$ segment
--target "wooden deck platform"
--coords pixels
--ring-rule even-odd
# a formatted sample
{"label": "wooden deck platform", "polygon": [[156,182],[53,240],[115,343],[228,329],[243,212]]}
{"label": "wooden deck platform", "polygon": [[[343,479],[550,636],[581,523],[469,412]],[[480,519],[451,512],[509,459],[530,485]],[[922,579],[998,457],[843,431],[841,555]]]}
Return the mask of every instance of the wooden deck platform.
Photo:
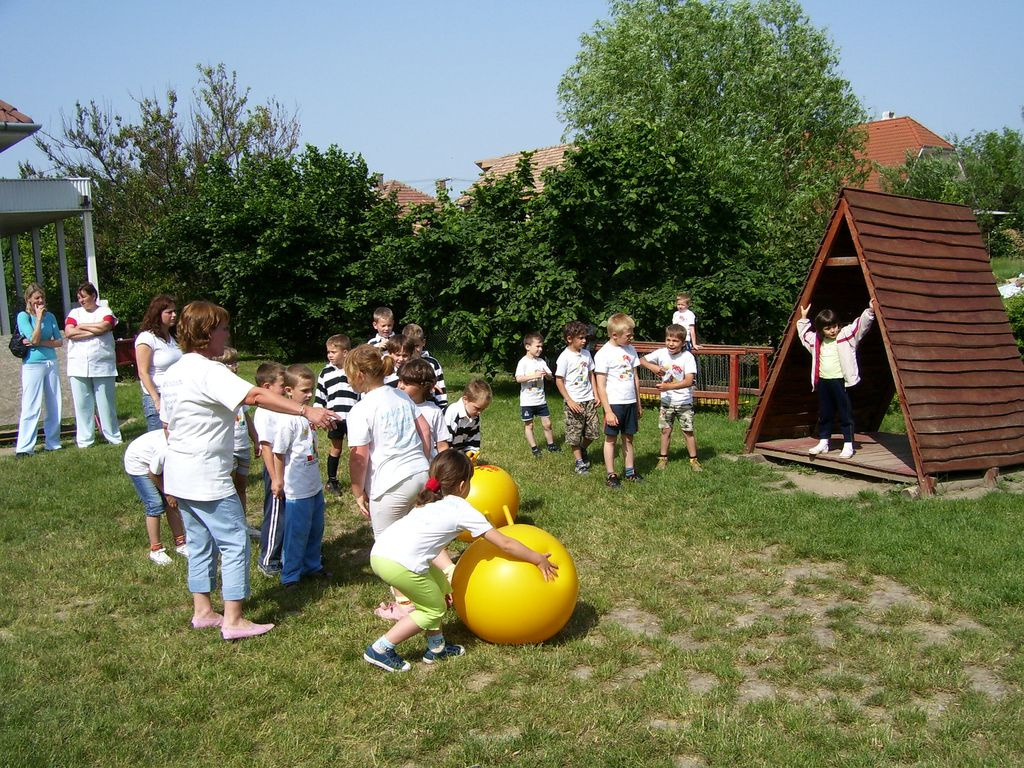
{"label": "wooden deck platform", "polygon": [[854,440],[856,451],[852,459],[840,459],[839,454],[843,442],[842,435],[833,435],[831,442],[832,450],[826,454],[811,457],[807,450],[817,443],[816,438],[780,439],[756,443],[753,452],[771,457],[832,470],[836,470],[903,483],[916,483],[918,479],[908,439],[905,434],[877,433],[855,433]]}

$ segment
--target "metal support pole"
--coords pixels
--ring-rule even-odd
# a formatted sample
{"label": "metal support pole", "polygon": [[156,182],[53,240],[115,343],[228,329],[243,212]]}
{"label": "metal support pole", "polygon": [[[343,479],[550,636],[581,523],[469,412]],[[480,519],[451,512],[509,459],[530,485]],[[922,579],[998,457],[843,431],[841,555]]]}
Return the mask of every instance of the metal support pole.
{"label": "metal support pole", "polygon": [[65,240],[63,221],[57,221],[55,226],[57,251],[58,256],[61,288],[65,319],[69,315],[72,307],[66,259]]}
{"label": "metal support pole", "polygon": [[100,290],[96,259],[95,245],[92,222],[92,215],[91,211],[83,211],[82,216],[84,245],[87,271],[87,278],[99,292]]}
{"label": "metal support pole", "polygon": [[10,311],[8,300],[7,286],[5,278],[5,271],[3,257],[3,241],[0,237],[0,282],[2,282],[2,290],[0,290],[0,334],[5,336],[12,334]]}
{"label": "metal support pole", "polygon": [[32,248],[34,259],[36,282],[43,286],[43,273],[41,255],[41,249],[39,229],[34,227],[31,231]]}

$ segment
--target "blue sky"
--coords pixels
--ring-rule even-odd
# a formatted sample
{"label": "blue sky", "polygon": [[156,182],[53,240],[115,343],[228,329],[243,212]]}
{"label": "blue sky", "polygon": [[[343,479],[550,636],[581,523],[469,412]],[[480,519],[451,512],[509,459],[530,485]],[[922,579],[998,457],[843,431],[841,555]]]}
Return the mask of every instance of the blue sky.
{"label": "blue sky", "polygon": [[[53,0],[0,0],[4,61],[0,96],[52,132],[59,129],[61,112],[70,115],[76,100],[103,102],[127,117],[135,117],[132,96],[161,94],[172,86],[184,102],[196,79],[195,64],[224,62],[260,102],[272,96],[299,113],[305,142],[362,154],[373,171],[431,190],[434,178],[451,177],[458,191],[476,177],[475,160],[561,142],[562,126],[557,116],[557,84],[578,50],[580,36],[608,14],[606,0],[451,0],[447,2],[279,2],[220,0],[57,2]],[[815,25],[826,29],[840,51],[841,70],[873,118],[888,109],[913,117],[943,136],[1007,127],[1024,129],[1024,53],[1018,38],[1024,26],[1024,2],[995,0],[971,4],[952,0],[806,0],[802,7]],[[15,177],[18,160],[42,161],[27,140],[0,155],[0,177]]]}

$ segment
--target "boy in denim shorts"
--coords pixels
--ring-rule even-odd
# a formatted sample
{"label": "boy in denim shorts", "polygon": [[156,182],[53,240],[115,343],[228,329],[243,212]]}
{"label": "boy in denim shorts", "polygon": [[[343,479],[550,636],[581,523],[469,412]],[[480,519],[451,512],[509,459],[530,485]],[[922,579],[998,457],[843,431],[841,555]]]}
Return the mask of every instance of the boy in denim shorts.
{"label": "boy in denim shorts", "polygon": [[548,451],[557,452],[561,449],[555,444],[549,410],[544,391],[544,378],[552,379],[553,375],[547,363],[541,356],[543,349],[543,339],[539,333],[533,332],[525,336],[523,342],[526,352],[517,365],[514,379],[521,384],[520,403],[525,436],[534,457],[540,457],[542,452],[535,439],[533,421],[536,416],[540,418],[547,444]]}
{"label": "boy in denim shorts", "polygon": [[693,387],[697,370],[695,357],[686,349],[688,332],[686,328],[678,324],[671,324],[665,328],[665,346],[646,355],[641,364],[662,378],[657,387],[661,393],[659,420],[661,438],[657,469],[662,470],[667,468],[670,443],[674,423],[678,419],[685,438],[691,469],[698,473],[703,470],[697,458],[697,449],[694,431]]}
{"label": "boy in denim shorts", "polygon": [[565,442],[572,447],[575,460],[575,474],[589,474],[590,464],[587,454],[587,448],[599,436],[600,424],[598,409],[600,402],[596,395],[596,385],[593,359],[589,351],[585,348],[588,336],[588,325],[574,320],[566,325],[564,335],[567,345],[556,361],[555,379],[556,385],[564,400],[565,430]]}
{"label": "boy in denim shorts", "polygon": [[603,405],[605,438],[603,449],[608,488],[619,489],[622,481],[615,471],[616,444],[620,436],[623,445],[624,479],[630,482],[639,482],[644,479],[634,468],[634,438],[642,413],[642,406],[639,396],[639,381],[635,370],[641,363],[632,342],[635,325],[633,319],[624,313],[615,313],[608,319],[607,326],[609,340],[597,352],[594,358],[597,393]]}

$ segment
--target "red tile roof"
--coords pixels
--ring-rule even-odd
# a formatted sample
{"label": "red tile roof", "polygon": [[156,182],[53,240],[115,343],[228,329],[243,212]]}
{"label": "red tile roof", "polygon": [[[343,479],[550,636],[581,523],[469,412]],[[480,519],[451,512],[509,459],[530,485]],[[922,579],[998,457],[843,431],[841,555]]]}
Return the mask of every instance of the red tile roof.
{"label": "red tile roof", "polygon": [[432,206],[437,204],[437,199],[398,180],[389,180],[381,183],[379,187],[380,194],[385,197],[394,194],[398,205],[403,214],[408,212],[413,206],[426,204]]}
{"label": "red tile roof", "polygon": [[[563,144],[534,150],[531,160],[531,167],[534,179],[534,188],[537,193],[543,191],[544,186],[541,176],[542,172],[548,168],[562,166],[565,154],[573,145]],[[520,158],[525,152],[517,152],[512,154],[476,161],[484,176],[501,177],[515,170]]]}
{"label": "red tile roof", "polygon": [[4,101],[0,100],[0,122],[9,123],[19,123],[32,124],[33,120],[28,116],[20,112],[13,106]]}
{"label": "red tile roof", "polygon": [[878,167],[895,167],[903,165],[908,151],[916,156],[926,149],[955,151],[953,145],[912,118],[904,116],[891,118],[862,124],[857,128],[866,131],[865,156],[873,165],[870,175],[864,185],[864,189],[875,191],[883,191]]}

